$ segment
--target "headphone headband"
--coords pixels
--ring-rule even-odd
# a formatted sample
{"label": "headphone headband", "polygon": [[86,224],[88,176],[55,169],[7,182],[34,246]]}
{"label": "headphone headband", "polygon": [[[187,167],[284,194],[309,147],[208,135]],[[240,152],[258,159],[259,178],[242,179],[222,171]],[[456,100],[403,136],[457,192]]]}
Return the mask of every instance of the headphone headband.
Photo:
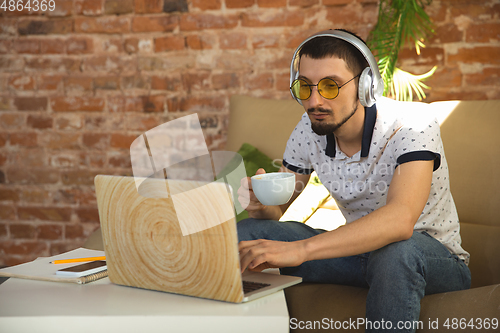
{"label": "headphone headband", "polygon": [[[362,54],[367,61],[369,65],[362,73],[359,82],[359,97],[363,106],[372,106],[379,97],[382,96],[384,88],[384,84],[378,68],[377,62],[368,47],[359,39],[353,35],[343,31],[330,29],[330,30],[321,31],[309,37],[301,43],[294,53],[290,68],[290,87],[299,74],[299,64],[300,60],[299,53],[305,43],[317,37],[324,37],[322,36],[332,37],[344,40],[357,48]],[[295,97],[291,91],[293,98],[301,104],[303,103]]]}

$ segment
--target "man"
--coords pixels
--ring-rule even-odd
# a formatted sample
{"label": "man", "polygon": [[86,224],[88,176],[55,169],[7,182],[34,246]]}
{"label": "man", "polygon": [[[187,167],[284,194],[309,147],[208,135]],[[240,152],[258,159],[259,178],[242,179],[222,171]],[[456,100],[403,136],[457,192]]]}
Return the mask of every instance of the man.
{"label": "man", "polygon": [[448,170],[443,150],[438,123],[434,120],[426,122],[410,117],[402,117],[404,110],[392,110],[394,103],[380,102],[373,105],[365,100],[365,90],[357,88],[365,82],[365,71],[373,57],[365,45],[366,53],[360,52],[361,39],[351,33],[335,30],[309,39],[296,52],[298,59],[298,73],[294,76],[292,63],[292,96],[302,103],[306,112],[288,140],[281,171],[296,173],[296,190],[290,202],[296,198],[314,170],[337,203],[346,219],[346,225],[331,231],[315,230],[300,222],[277,222],[288,206],[264,206],[255,198],[248,178],[243,179],[239,190],[240,202],[250,202],[247,208],[250,218],[238,223],[239,247],[242,270],[260,270],[270,267],[279,267],[284,274],[302,276],[304,281],[343,284],[369,288],[366,306],[367,321],[390,322],[394,330],[398,322],[419,321],[420,299],[426,294],[470,288],[470,272],[467,266],[469,254],[461,248],[458,217],[449,189]]}

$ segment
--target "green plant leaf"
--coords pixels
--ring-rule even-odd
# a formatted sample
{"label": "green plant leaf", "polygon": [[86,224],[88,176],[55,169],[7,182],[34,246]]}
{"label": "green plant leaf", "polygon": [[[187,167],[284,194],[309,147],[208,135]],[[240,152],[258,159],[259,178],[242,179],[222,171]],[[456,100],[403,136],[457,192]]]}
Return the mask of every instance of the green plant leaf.
{"label": "green plant leaf", "polygon": [[[376,58],[378,58],[378,64],[381,75],[384,82],[384,96],[393,95],[396,99],[403,98],[405,100],[413,98],[413,90],[419,99],[426,96],[422,88],[429,89],[421,81],[430,76],[434,73],[435,68],[423,75],[427,77],[415,75],[396,69],[396,65],[399,52],[406,43],[412,43],[415,47],[416,53],[420,55],[420,49],[425,47],[424,41],[427,36],[434,33],[433,23],[429,17],[425,12],[424,7],[432,2],[432,0],[380,0],[378,21],[375,27],[370,33],[367,43]],[[407,84],[407,88],[404,88],[403,84]],[[398,78],[394,77],[398,74]]]}

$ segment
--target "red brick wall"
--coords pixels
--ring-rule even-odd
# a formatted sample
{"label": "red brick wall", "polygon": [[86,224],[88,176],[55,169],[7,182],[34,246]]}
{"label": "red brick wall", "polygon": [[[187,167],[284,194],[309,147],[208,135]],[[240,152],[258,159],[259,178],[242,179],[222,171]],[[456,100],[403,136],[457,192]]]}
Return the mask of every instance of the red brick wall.
{"label": "red brick wall", "polygon": [[[228,122],[228,103],[230,95],[237,94],[276,98],[290,98],[288,92],[289,62],[294,48],[309,34],[323,29],[343,27],[355,31],[365,38],[376,23],[378,4],[375,0],[57,0],[54,12],[0,12],[0,265],[10,265],[79,247],[99,223],[93,187],[93,176],[97,174],[131,174],[128,146],[142,132],[177,117],[195,112],[199,113],[210,149],[223,149]],[[434,0],[428,11],[436,24],[438,33],[418,57],[409,49],[402,52],[401,62],[402,68],[421,74],[437,64],[439,69],[429,84],[434,88],[428,94],[428,101],[448,99],[500,99],[500,3],[495,0]]]}

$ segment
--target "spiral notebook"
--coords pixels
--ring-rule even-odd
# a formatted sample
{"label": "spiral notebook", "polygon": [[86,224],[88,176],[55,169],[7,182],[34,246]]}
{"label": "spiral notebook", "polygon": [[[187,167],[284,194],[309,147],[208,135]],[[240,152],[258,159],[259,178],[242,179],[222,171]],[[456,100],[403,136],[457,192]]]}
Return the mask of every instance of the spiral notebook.
{"label": "spiral notebook", "polygon": [[86,284],[109,276],[107,270],[81,277],[67,277],[56,275],[56,271],[62,269],[80,264],[81,263],[58,264],[52,264],[49,262],[56,260],[64,259],[83,258],[99,256],[104,256],[104,251],[92,250],[83,248],[79,248],[56,256],[39,258],[31,262],[0,269],[0,277],[9,277],[36,280],[56,282],[74,283],[79,284]]}

